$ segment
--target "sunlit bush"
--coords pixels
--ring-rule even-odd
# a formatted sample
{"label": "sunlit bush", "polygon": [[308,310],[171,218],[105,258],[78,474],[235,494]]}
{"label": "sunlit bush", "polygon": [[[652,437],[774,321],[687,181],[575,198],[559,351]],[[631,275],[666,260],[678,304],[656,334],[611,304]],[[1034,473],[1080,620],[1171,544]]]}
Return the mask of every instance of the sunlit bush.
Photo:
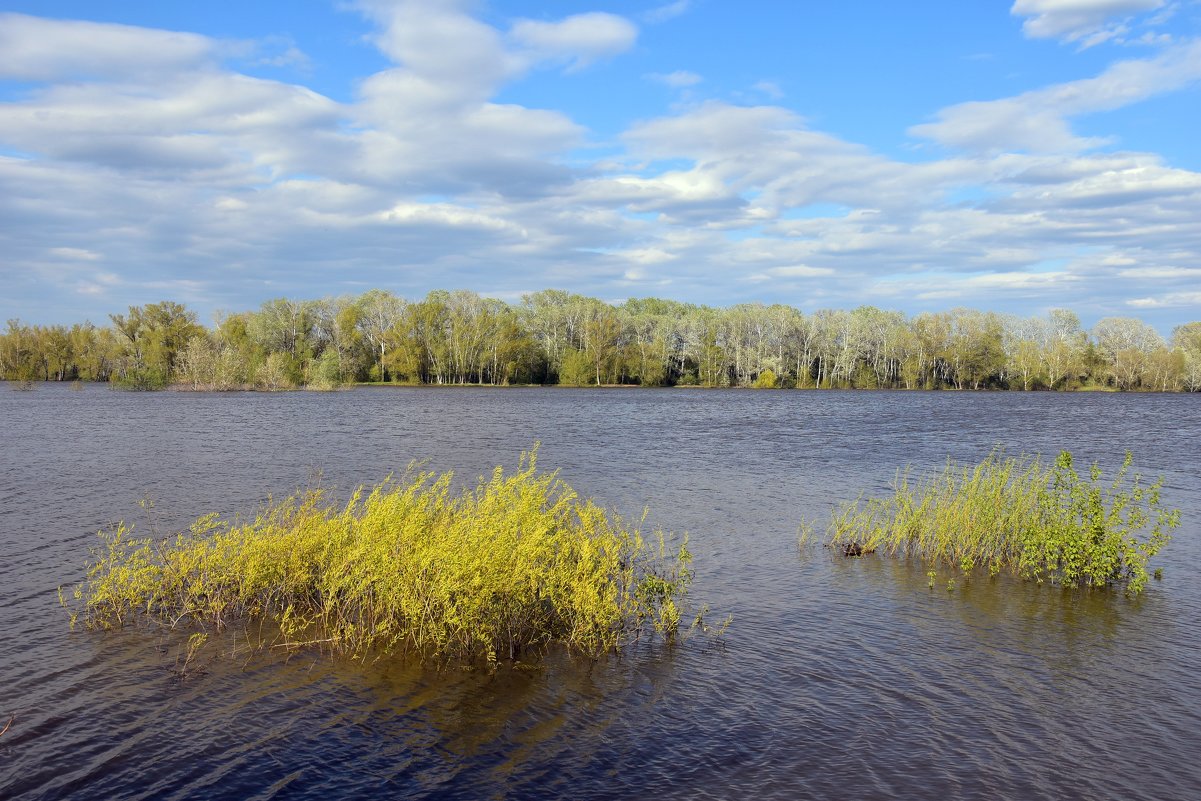
{"label": "sunlit bush", "polygon": [[978,568],[994,575],[1004,571],[1033,581],[1058,583],[1068,587],[1120,585],[1130,594],[1141,592],[1148,579],[1147,563],[1170,539],[1169,531],[1179,524],[1179,511],[1164,508],[1160,495],[1162,480],[1145,487],[1137,474],[1130,475],[1132,456],[1128,453],[1113,481],[1106,483],[1096,464],[1085,477],[1077,473],[1070,453],[1064,451],[1049,468],[1037,458],[1006,458],[996,452],[972,468],[950,464],[941,472],[911,486],[907,472],[897,477],[892,498],[859,500],[835,509],[828,530],[828,543],[850,556],[878,551],[916,557],[934,565],[943,563],[968,573]]}
{"label": "sunlit bush", "polygon": [[188,623],[220,629],[244,620],[268,620],[285,645],[318,645],[359,658],[405,650],[437,658],[501,660],[559,641],[576,652],[595,656],[620,647],[649,629],[673,637],[682,615],[679,605],[690,581],[689,554],[683,543],[670,555],[662,533],[652,542],[589,500],[583,500],[554,474],[536,472],[536,451],[523,455],[517,472],[509,475],[499,467],[473,490],[452,493],[452,475],[411,471],[404,480],[359,490],[345,506],[334,506],[321,491],[307,491],[267,505],[251,523],[227,523],[211,515],[198,519],[187,532],[165,541],[135,537],[125,525],[104,533],[83,582],[75,590],[74,618],[91,627],[109,628],[147,617],[173,625]]}

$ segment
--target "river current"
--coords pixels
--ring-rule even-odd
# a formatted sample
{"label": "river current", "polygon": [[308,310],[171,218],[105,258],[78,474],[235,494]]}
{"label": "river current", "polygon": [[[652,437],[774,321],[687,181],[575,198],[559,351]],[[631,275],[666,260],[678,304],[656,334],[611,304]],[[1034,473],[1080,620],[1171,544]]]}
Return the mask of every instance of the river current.
{"label": "river current", "polygon": [[[0,799],[652,798],[911,799],[1201,799],[1201,481],[1197,473],[1201,395],[600,389],[361,388],[337,393],[131,393],[51,384],[19,392],[0,386],[0,729]],[[178,680],[179,640],[138,626],[109,634],[70,628],[56,591],[80,581],[97,531],[121,519],[167,534],[205,513],[251,514],[263,501],[318,482],[343,495],[420,460],[469,484],[498,464],[509,466],[539,441],[539,465],[628,518],[648,510],[647,525],[688,534],[696,575],[691,598],[733,621],[722,638],[693,637],[674,647],[643,641],[619,657],[590,662],[551,652],[534,669],[488,672],[424,667],[397,659],[364,664],[313,653],[265,653],[226,642],[224,656],[205,656],[205,672]],[[886,492],[899,467],[923,474],[953,460],[976,463],[998,445],[1012,455],[1072,451],[1078,462],[1115,470],[1128,448],[1144,477],[1164,476],[1164,499],[1182,510],[1182,524],[1158,561],[1165,573],[1137,598],[979,577],[930,590],[924,566],[882,556],[848,559],[796,543],[802,519],[823,523],[835,502]]]}

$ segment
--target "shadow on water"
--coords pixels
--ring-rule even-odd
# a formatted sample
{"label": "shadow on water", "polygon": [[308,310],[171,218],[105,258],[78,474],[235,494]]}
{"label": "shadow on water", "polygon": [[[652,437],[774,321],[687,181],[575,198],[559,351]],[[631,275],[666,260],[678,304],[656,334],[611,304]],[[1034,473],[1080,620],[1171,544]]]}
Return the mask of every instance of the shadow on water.
{"label": "shadow on water", "polygon": [[930,566],[918,560],[874,554],[851,559],[825,550],[815,558],[826,558],[836,578],[851,593],[865,593],[890,614],[901,614],[915,626],[937,628],[954,625],[975,640],[973,645],[987,646],[994,637],[1005,636],[1017,643],[1026,643],[1031,655],[1061,667],[1066,675],[1087,663],[1086,657],[1111,649],[1141,648],[1171,633],[1172,621],[1164,621],[1162,605],[1153,586],[1142,594],[1130,597],[1113,588],[1070,588],[1021,580],[1007,575],[989,576],[978,571],[967,575],[946,566]]}
{"label": "shadow on water", "polygon": [[[581,775],[553,769],[557,762],[587,765],[627,738],[611,729],[650,719],[678,673],[676,655],[692,645],[671,646],[656,639],[636,642],[620,655],[591,660],[553,649],[529,664],[503,665],[494,670],[448,665],[438,667],[399,655],[363,662],[306,649],[290,652],[271,649],[269,632],[259,648],[261,632],[228,631],[209,640],[188,676],[179,675],[189,632],[134,627],[112,632],[76,632],[77,644],[89,655],[60,677],[60,684],[41,698],[54,711],[24,710],[20,723],[0,744],[0,750],[26,769],[5,779],[5,797],[296,798],[365,797],[477,797],[463,788],[498,787],[523,788],[522,797],[562,797]],[[48,737],[63,745],[50,753],[40,745]],[[106,699],[102,706],[87,702],[99,692]]]}

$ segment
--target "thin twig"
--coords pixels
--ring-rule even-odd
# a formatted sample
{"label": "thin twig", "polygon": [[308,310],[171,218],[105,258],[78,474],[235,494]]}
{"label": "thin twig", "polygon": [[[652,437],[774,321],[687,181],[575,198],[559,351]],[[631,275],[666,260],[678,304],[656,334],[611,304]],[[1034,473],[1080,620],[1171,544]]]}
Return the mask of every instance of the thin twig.
{"label": "thin twig", "polygon": [[335,642],[337,638],[330,638],[328,639],[314,640],[303,642],[287,642],[271,646],[274,648],[286,647],[285,648],[293,647],[297,648],[317,644]]}
{"label": "thin twig", "polygon": [[0,736],[3,736],[10,728],[12,724],[15,719],[15,713],[10,716],[8,721],[2,730],[0,730]]}

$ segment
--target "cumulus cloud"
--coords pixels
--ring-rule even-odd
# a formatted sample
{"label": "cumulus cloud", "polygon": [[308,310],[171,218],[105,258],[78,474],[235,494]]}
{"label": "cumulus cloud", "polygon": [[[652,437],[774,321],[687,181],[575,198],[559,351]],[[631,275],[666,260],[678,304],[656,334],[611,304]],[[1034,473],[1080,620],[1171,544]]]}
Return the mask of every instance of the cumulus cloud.
{"label": "cumulus cloud", "polygon": [[1024,18],[1023,31],[1029,38],[1053,38],[1068,42],[1080,42],[1085,46],[1092,46],[1127,33],[1128,28],[1125,21],[1137,14],[1158,10],[1165,5],[1164,0],[1015,0],[1010,13]]}
{"label": "cumulus cloud", "polygon": [[378,76],[395,83],[398,76],[407,79],[403,87],[407,97],[429,103],[440,98],[446,103],[470,101],[479,102],[488,98],[497,87],[521,72],[525,67],[523,60],[507,50],[501,32],[474,18],[464,10],[462,2],[430,2],[426,0],[403,0],[396,2],[359,2],[359,7],[381,27],[370,39],[384,54],[403,69]]}
{"label": "cumulus cloud", "polygon": [[397,66],[367,78],[360,86],[359,102],[347,112],[364,132],[356,140],[359,151],[348,174],[355,179],[408,187],[413,193],[455,193],[477,188],[514,197],[539,195],[567,180],[567,171],[554,163],[554,157],[579,144],[584,130],[560,112],[491,102],[500,87],[544,63],[565,64],[569,72],[628,49],[636,39],[638,29],[624,18],[604,13],[579,14],[557,21],[517,20],[506,33],[471,16],[468,3],[403,0],[397,3],[365,2],[359,5],[381,28],[372,39]]}

